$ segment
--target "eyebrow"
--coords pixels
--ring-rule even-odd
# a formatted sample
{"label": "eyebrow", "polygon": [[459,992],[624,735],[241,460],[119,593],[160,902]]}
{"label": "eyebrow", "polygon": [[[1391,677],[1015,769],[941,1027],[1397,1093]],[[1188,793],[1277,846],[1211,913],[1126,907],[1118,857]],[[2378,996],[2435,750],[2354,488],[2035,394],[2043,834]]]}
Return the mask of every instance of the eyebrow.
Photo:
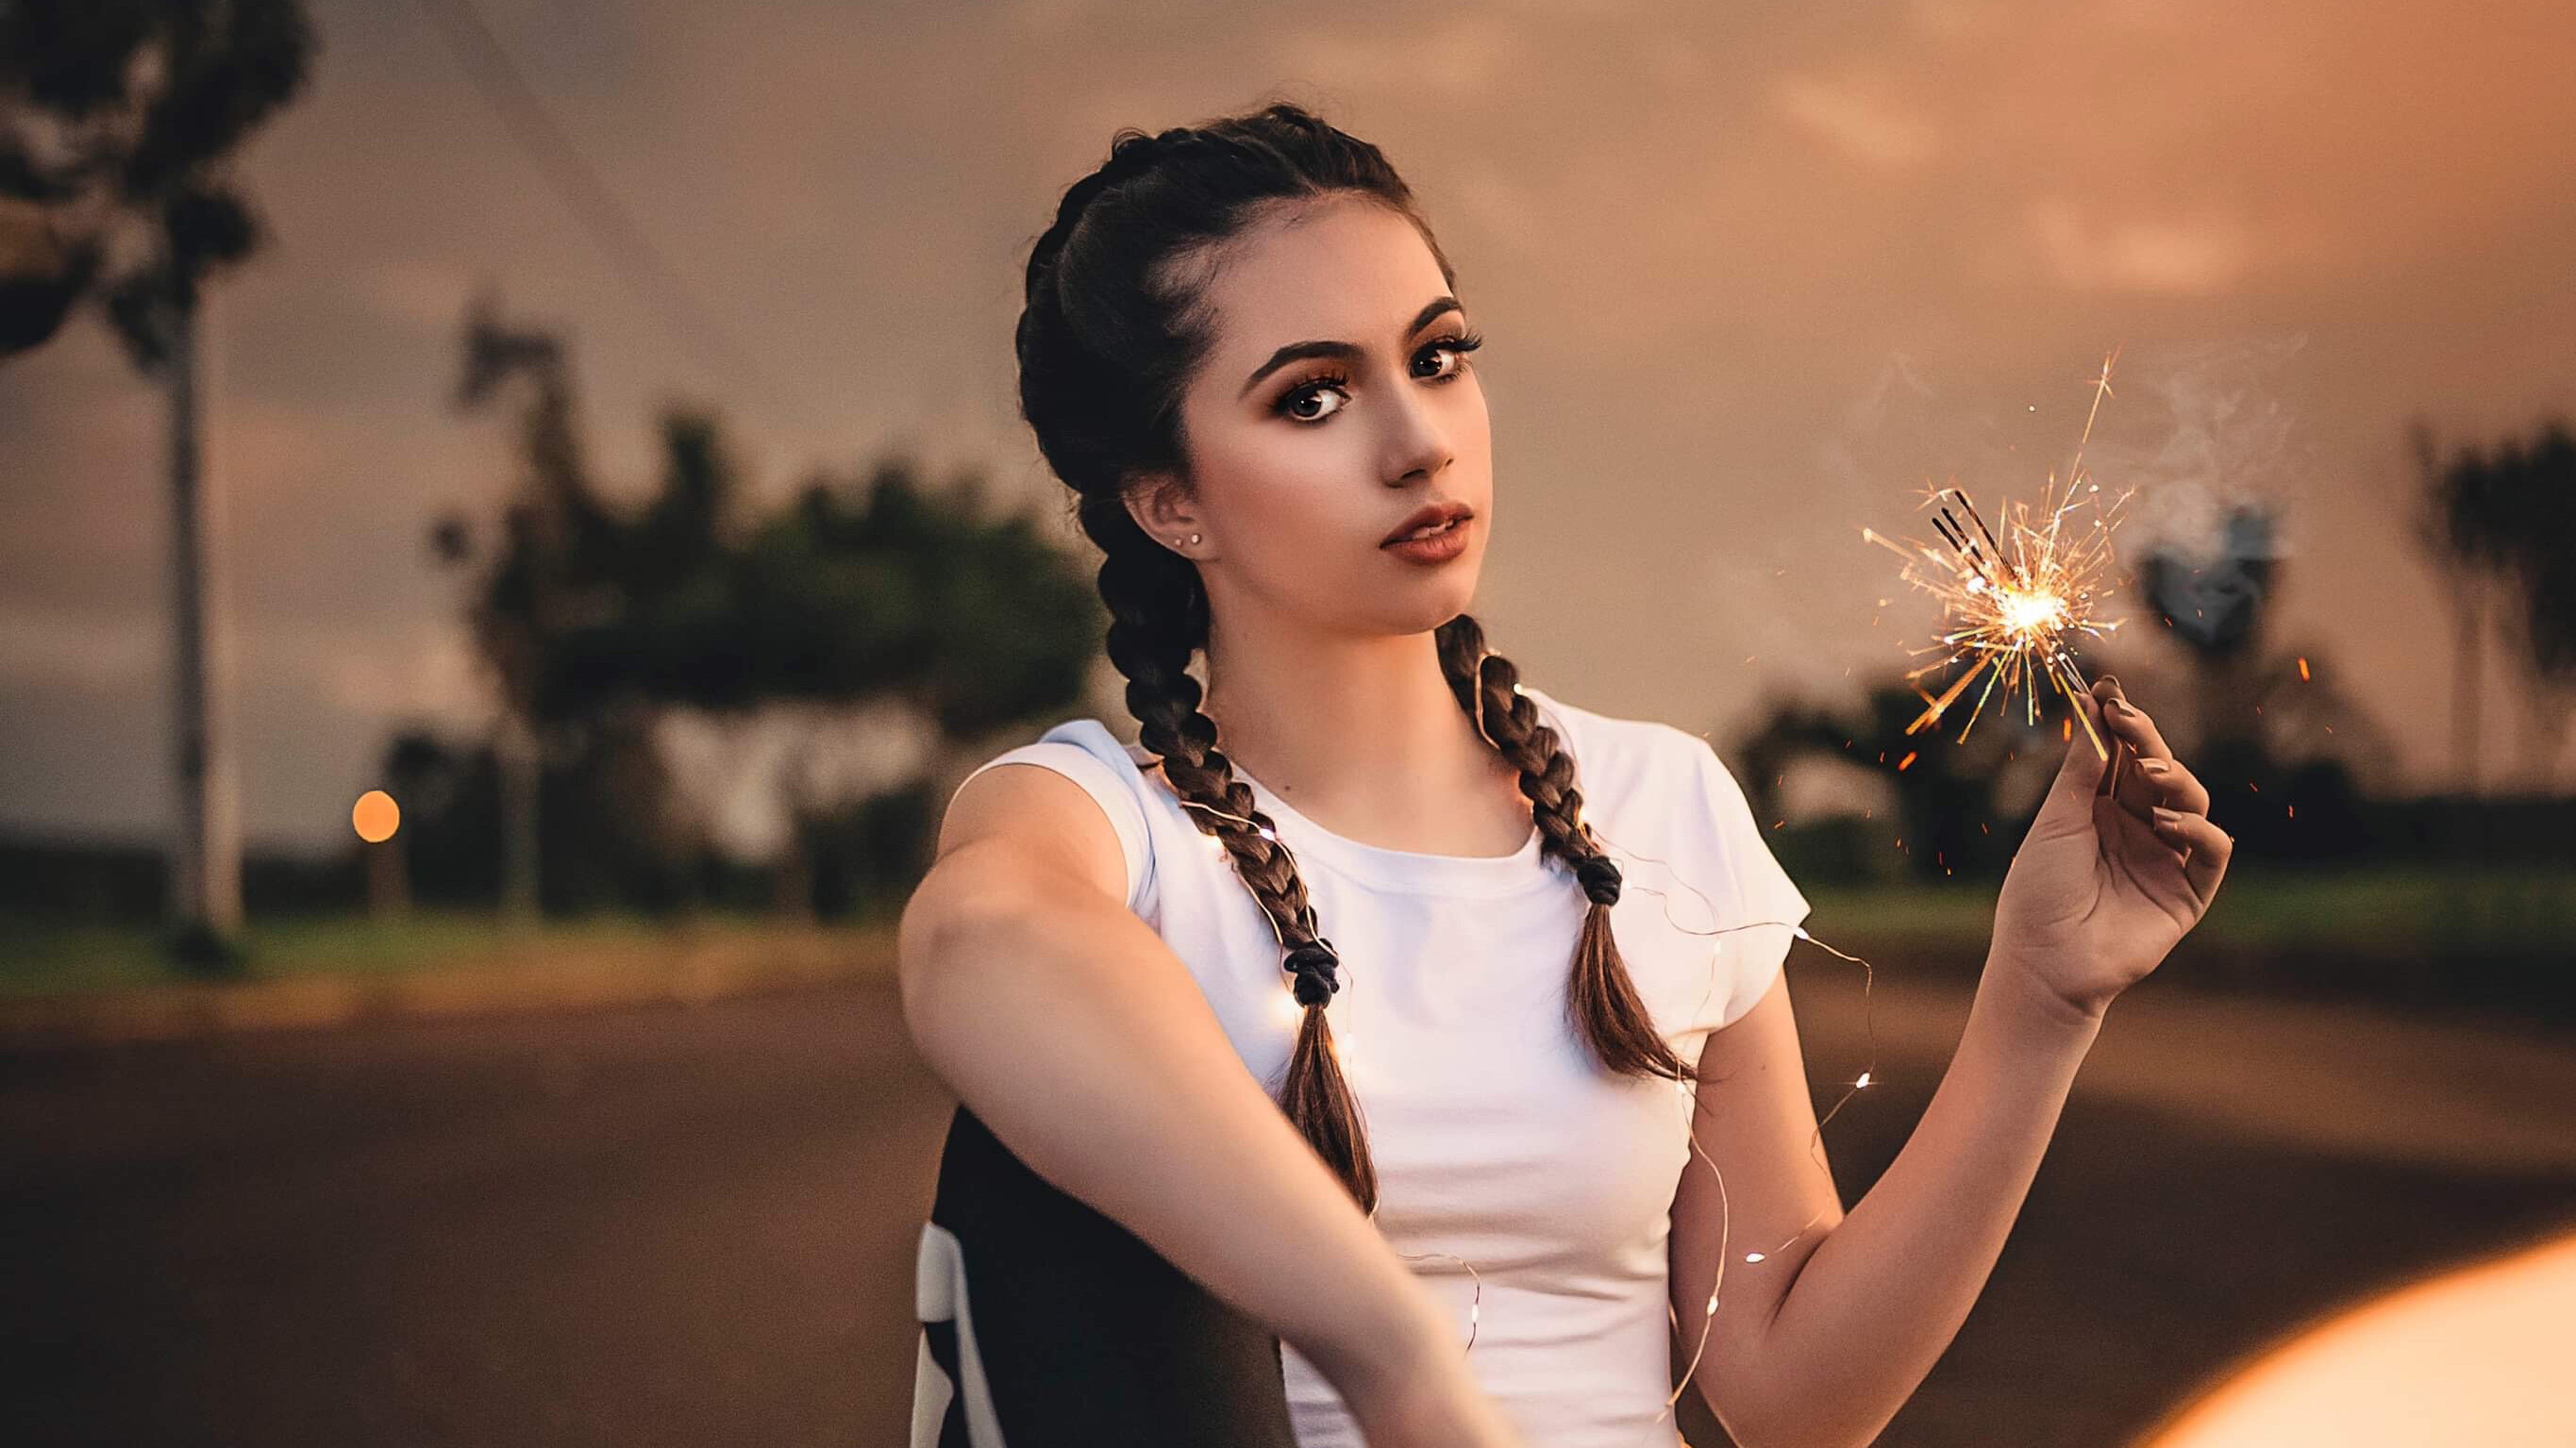
{"label": "eyebrow", "polygon": [[[1362,349],[1348,342],[1324,340],[1295,343],[1281,347],[1251,373],[1238,395],[1247,394],[1272,372],[1292,362],[1315,357],[1337,357],[1357,360],[1362,354]],[[1456,298],[1444,295],[1428,303],[1414,318],[1402,335],[1411,336],[1445,313],[1464,310]]]}

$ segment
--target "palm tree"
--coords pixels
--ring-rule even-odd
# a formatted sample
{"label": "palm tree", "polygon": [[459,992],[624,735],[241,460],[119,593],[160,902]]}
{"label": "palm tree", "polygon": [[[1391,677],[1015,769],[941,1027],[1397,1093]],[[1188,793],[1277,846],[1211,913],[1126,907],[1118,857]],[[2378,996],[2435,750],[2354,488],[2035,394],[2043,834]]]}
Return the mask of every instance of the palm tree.
{"label": "palm tree", "polygon": [[2281,661],[2264,658],[2262,638],[2276,573],[2278,519],[2274,504],[2239,500],[2222,515],[2214,545],[2206,554],[2176,543],[2158,544],[2142,558],[2138,571],[2138,591],[2170,638],[2188,650],[2198,680],[2195,692],[2201,704],[2199,749],[2208,768],[2230,776],[2240,767],[2257,768],[2267,756],[2255,706],[2263,702],[2265,688],[2279,684]]}
{"label": "palm tree", "polygon": [[2523,634],[2538,686],[2533,697],[2536,777],[2545,787],[2551,784],[2570,729],[2576,726],[2576,433],[2563,421],[2549,425],[2530,454],[2528,506],[2522,530],[2527,623]]}
{"label": "palm tree", "polygon": [[2467,446],[2444,458],[2428,426],[2418,423],[2411,434],[2422,483],[2418,499],[2420,534],[2453,594],[2456,628],[2453,720],[2455,765],[2463,791],[2474,795],[2479,790],[2483,653],[2494,591],[2498,583],[2529,582],[2533,627],[2524,632],[2534,661],[2549,657],[2555,637],[2546,600],[2553,591],[2549,580],[2569,565],[2548,555],[2560,551],[2530,526],[2548,512],[2532,507],[2541,471],[2531,459],[2563,456],[2564,438],[2555,454],[2545,443],[2529,453],[2510,444],[2492,454]]}
{"label": "palm tree", "polygon": [[2547,787],[2571,724],[2570,690],[2576,690],[2576,438],[2564,422],[2552,422],[2528,440],[2509,438],[2485,454],[2464,452],[2445,476],[2444,497],[2449,506],[2471,514],[2459,527],[2469,530],[2478,562],[2503,595],[2502,634],[2530,682],[2524,720],[2528,768],[2536,786]]}
{"label": "palm tree", "polygon": [[263,234],[253,209],[228,176],[239,143],[303,88],[316,42],[299,0],[126,0],[0,0],[0,199],[0,359],[43,345],[82,302],[98,304],[136,369],[168,389],[177,833],[172,869],[173,943],[183,959],[202,964],[234,959],[241,916],[237,807],[228,734],[210,658],[217,590],[210,528],[212,479],[204,449],[208,281],[255,251]]}

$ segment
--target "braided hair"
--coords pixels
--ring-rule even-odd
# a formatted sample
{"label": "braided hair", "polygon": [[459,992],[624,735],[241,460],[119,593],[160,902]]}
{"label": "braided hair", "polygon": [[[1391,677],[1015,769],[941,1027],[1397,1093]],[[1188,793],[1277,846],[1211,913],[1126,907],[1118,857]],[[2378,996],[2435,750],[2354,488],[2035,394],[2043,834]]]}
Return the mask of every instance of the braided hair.
{"label": "braided hair", "polygon": [[[1021,411],[1049,465],[1074,492],[1077,522],[1105,554],[1096,582],[1111,618],[1105,644],[1147,748],[1201,830],[1215,837],[1279,936],[1285,984],[1302,1010],[1296,1041],[1277,1093],[1284,1113],[1365,1210],[1374,1211],[1378,1189],[1361,1116],[1332,1046],[1326,1008],[1339,988],[1338,955],[1323,933],[1293,861],[1223,751],[1188,663],[1208,643],[1209,597],[1194,562],[1147,536],[1124,504],[1129,481],[1145,470],[1189,477],[1179,398],[1214,343],[1192,265],[1252,222],[1268,205],[1353,194],[1389,208],[1415,226],[1454,289],[1455,274],[1406,186],[1380,151],[1290,102],[1197,126],[1116,133],[1107,162],[1071,186],[1028,256],[1025,305],[1015,329]],[[1437,656],[1453,695],[1487,741],[1516,768],[1546,855],[1566,865],[1590,902],[1571,965],[1569,1020],[1604,1070],[1688,1081],[1695,1075],[1657,1031],[1617,952],[1609,920],[1622,875],[1582,818],[1574,760],[1522,691],[1512,661],[1487,649],[1479,622],[1463,612],[1436,629]]]}

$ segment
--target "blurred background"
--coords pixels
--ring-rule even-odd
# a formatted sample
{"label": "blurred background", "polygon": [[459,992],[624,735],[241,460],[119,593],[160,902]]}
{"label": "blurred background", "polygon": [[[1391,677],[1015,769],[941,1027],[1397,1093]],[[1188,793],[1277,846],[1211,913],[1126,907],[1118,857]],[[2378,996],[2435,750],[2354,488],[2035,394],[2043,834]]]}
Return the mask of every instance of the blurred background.
{"label": "blurred background", "polygon": [[0,1357],[19,1442],[891,1443],[912,1387],[911,1257],[951,1102],[907,1050],[891,986],[891,930],[957,779],[983,758],[1085,714],[1129,737],[1084,544],[1016,414],[1011,339],[1027,246],[1122,124],[1154,129],[1294,97],[1390,152],[1459,266],[1497,436],[1497,518],[1476,612],[1527,677],[1584,706],[1703,731],[1745,786],[1825,939],[1877,971],[1804,950],[1789,965],[1820,1109],[1872,1074],[1825,1134],[1847,1202],[1896,1155],[1959,1037],[2002,872],[2063,746],[2057,718],[1911,733],[1937,613],[1860,530],[1923,537],[1926,482],[2037,504],[2119,351],[2084,462],[2126,505],[2112,630],[2081,653],[2158,717],[2239,848],[2211,915],[2111,1016],[1985,1296],[1887,1444],[2570,1443],[2576,1416],[2540,1363],[2576,1302],[2576,284],[2576,18],[2548,0],[2390,6],[1914,0],[1847,6],[1631,4],[1261,8],[1052,0],[930,6],[490,0],[0,0],[0,1131]]}

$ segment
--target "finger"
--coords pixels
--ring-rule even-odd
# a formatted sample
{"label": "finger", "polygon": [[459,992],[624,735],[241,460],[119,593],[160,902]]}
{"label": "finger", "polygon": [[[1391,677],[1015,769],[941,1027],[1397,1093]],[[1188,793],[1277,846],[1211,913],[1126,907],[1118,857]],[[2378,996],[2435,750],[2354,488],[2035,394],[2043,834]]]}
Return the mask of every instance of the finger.
{"label": "finger", "polygon": [[2185,874],[2197,896],[2205,904],[2213,897],[2232,854],[2234,838],[2203,814],[2177,812],[2158,808],[2155,824],[2159,837],[2170,843],[2189,848],[2190,854],[2184,863]]}
{"label": "finger", "polygon": [[2173,753],[2151,718],[2128,699],[2116,678],[2105,676],[2096,686],[2109,696],[2104,702],[2104,715],[2112,732],[2130,744],[2142,758],[2174,758]]}
{"label": "finger", "polygon": [[2143,759],[2135,760],[2136,769],[2158,792],[2158,803],[2180,812],[2206,815],[2210,810],[2211,798],[2206,788],[2188,768],[2177,760]]}
{"label": "finger", "polygon": [[2092,726],[2090,731],[2082,727],[2072,728],[2060,769],[2052,782],[2051,793],[2079,800],[2096,793],[2106,773],[2106,761],[2096,751],[2095,736],[2100,734],[2103,747],[2108,752],[2112,742],[2104,730],[2099,700],[2094,692],[2072,695],[2072,703]]}
{"label": "finger", "polygon": [[2094,786],[2095,796],[2111,798],[2142,824],[2151,825],[2152,799],[2136,778],[2137,751],[2110,726],[2106,706],[2119,697],[2120,686],[2114,677],[2106,674],[2089,686],[2087,696],[2097,706],[2093,714],[2107,758]]}
{"label": "finger", "polygon": [[2127,701],[2124,689],[2115,678],[2107,675],[2096,683],[2108,735],[2119,744],[2108,789],[2132,815],[2151,823],[2151,812],[2163,794],[2153,779],[2140,773],[2140,766],[2151,760],[2172,761],[2171,752],[2151,718]]}

